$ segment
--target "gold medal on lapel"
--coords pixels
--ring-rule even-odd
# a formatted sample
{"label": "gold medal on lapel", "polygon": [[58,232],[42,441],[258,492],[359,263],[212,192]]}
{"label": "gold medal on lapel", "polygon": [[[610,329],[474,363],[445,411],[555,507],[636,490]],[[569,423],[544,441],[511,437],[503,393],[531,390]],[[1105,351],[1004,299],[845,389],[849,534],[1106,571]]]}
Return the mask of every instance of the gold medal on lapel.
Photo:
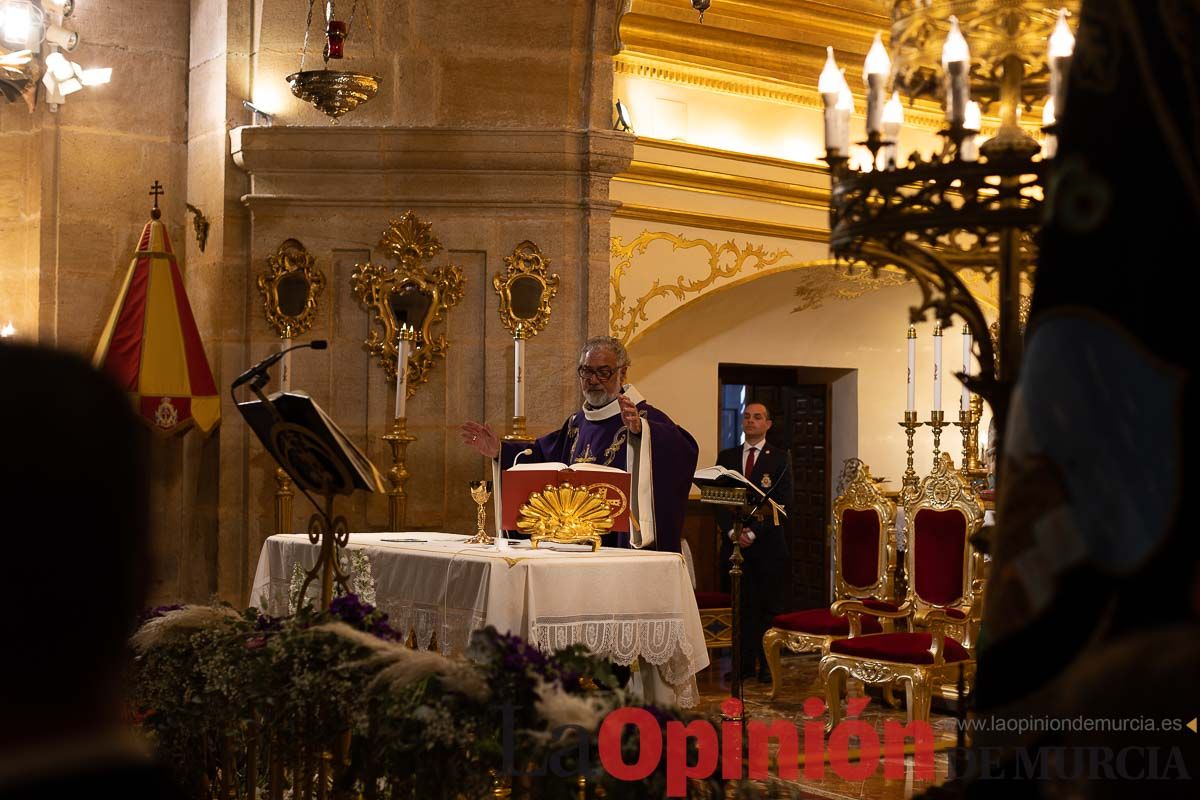
{"label": "gold medal on lapel", "polygon": [[771,487],[772,483],[770,475],[764,474],[761,479],[761,485],[764,489],[768,489]]}

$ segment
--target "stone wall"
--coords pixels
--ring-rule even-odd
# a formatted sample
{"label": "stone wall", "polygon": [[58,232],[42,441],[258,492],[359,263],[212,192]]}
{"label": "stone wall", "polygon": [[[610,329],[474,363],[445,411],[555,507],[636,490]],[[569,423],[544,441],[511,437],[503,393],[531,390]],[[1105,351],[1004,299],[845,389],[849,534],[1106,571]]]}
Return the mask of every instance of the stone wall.
{"label": "stone wall", "polygon": [[[0,143],[19,156],[0,167],[0,316],[11,317],[21,336],[91,355],[149,209],[148,185],[157,178],[165,186],[164,213],[218,385],[224,387],[250,363],[278,346],[262,316],[254,278],[283,238],[297,236],[315,253],[329,280],[321,316],[311,335],[331,338],[332,350],[296,357],[294,386],[308,388],[383,468],[389,464],[379,438],[392,406],[383,371],[360,350],[368,319],[350,296],[348,278],[355,262],[371,257],[388,220],[410,209],[432,224],[447,253],[467,274],[467,294],[446,321],[451,352],[411,403],[412,520],[424,526],[466,530],[471,512],[464,485],[485,468],[452,433],[462,419],[476,416],[503,427],[511,414],[511,343],[501,329],[489,280],[519,241],[536,241],[564,279],[550,327],[529,348],[531,426],[554,427],[578,398],[565,376],[573,350],[585,336],[606,331],[608,256],[608,179],[629,160],[630,139],[609,133],[616,0],[524,1],[488,6],[464,0],[361,0],[343,68],[370,69],[384,78],[380,95],[336,125],[290,96],[283,77],[297,69],[308,2],[291,0],[125,0],[119,4],[80,0],[71,23],[83,40],[73,58],[86,66],[113,66],[113,83],[75,94],[58,112],[0,107]],[[218,433],[159,441],[155,451],[153,600],[201,600],[212,594],[244,602],[262,538],[271,532],[271,469],[227,400]],[[354,145],[344,134],[371,130],[380,152],[407,163],[372,164],[359,152],[347,170],[329,169],[330,159]],[[353,528],[379,528],[387,522],[384,500],[356,498],[345,505]],[[275,110],[275,128],[230,132],[252,121],[241,101],[250,98]],[[212,225],[203,253],[194,239],[186,202],[200,208]],[[264,161],[276,149],[294,159],[286,176]],[[319,65],[319,19],[314,22],[307,67]],[[297,497],[297,525],[310,512]]]}

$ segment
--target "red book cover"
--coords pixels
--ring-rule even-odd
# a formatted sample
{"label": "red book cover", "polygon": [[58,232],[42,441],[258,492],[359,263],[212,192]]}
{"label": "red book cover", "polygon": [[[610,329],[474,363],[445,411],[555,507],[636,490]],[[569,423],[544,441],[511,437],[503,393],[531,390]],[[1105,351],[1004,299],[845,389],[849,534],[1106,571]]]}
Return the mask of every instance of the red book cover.
{"label": "red book cover", "polygon": [[563,483],[578,487],[590,487],[603,486],[608,500],[617,511],[611,531],[624,532],[629,530],[629,513],[631,476],[628,472],[613,469],[579,468],[571,469],[560,463],[553,464],[523,465],[503,472],[501,490],[502,507],[501,524],[505,530],[516,530],[519,510],[533,493],[543,491],[547,485],[557,486]]}

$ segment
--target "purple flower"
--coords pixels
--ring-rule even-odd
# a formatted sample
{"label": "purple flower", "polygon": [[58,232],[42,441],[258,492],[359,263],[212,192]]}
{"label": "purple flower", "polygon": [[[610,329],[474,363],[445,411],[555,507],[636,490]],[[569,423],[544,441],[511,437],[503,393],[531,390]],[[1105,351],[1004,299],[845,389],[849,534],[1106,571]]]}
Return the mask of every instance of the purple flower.
{"label": "purple flower", "polygon": [[162,605],[145,610],[142,614],[139,620],[138,627],[153,619],[165,616],[169,612],[182,609],[184,606],[181,604],[173,604],[169,605]]}

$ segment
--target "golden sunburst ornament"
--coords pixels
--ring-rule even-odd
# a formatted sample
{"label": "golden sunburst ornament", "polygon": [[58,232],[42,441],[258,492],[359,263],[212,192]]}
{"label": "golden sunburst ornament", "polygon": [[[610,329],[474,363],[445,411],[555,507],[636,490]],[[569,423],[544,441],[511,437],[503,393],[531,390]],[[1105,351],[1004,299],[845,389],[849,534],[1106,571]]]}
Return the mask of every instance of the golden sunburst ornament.
{"label": "golden sunburst ornament", "polygon": [[517,525],[519,530],[531,535],[532,547],[536,548],[541,541],[575,544],[590,542],[593,552],[600,548],[600,536],[612,528],[614,520],[613,510],[606,500],[602,490],[597,492],[563,483],[558,486],[548,485],[543,491],[533,493],[519,510]]}

